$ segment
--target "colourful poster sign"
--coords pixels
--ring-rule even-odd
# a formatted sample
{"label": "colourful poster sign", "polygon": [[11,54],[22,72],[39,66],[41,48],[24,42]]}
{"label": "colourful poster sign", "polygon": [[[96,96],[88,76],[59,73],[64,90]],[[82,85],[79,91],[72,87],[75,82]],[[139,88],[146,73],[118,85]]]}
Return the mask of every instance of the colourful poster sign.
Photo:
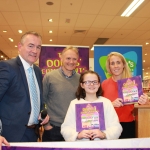
{"label": "colourful poster sign", "polygon": [[134,77],[122,79],[117,81],[118,87],[118,97],[123,99],[123,103],[124,105],[133,103],[137,103],[140,97],[143,93],[142,84],[141,76],[132,76]]}
{"label": "colourful poster sign", "polygon": [[[46,73],[59,68],[61,65],[60,56],[62,51],[66,46],[62,47],[64,46],[58,47],[60,46],[53,46],[47,45],[49,46],[42,46],[42,48],[39,60],[39,66],[41,69],[43,75],[43,77]],[[79,60],[76,68],[76,72],[81,73],[85,71],[85,70],[89,70],[89,48],[87,47],[78,47],[79,53]]]}
{"label": "colourful poster sign", "polygon": [[125,58],[131,71],[133,76],[141,75],[142,77],[142,46],[114,46],[110,45],[102,46],[96,46],[95,44],[94,49],[94,71],[96,71],[100,76],[102,80],[104,80],[110,77],[110,74],[107,72],[106,67],[106,63],[107,55],[111,52],[118,52],[122,54]]}
{"label": "colourful poster sign", "polygon": [[75,108],[76,112],[76,128],[77,132],[79,132],[83,130],[97,129],[104,130],[105,130],[105,125],[104,112],[103,103],[101,102],[97,103],[76,104]]}

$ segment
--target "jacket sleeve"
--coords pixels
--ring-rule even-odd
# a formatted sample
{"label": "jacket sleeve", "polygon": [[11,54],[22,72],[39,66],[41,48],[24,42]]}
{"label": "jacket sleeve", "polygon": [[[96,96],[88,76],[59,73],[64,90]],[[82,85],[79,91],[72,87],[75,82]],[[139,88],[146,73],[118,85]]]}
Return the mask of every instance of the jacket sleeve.
{"label": "jacket sleeve", "polygon": [[9,87],[9,85],[13,76],[13,72],[12,75],[10,72],[9,65],[5,64],[7,63],[1,62],[0,63],[0,101],[1,101],[5,93]]}
{"label": "jacket sleeve", "polygon": [[76,141],[78,133],[77,131],[76,133],[76,125],[75,110],[75,104],[72,102],[71,102],[69,107],[64,121],[62,125],[61,126],[61,133],[65,140],[66,141]]}

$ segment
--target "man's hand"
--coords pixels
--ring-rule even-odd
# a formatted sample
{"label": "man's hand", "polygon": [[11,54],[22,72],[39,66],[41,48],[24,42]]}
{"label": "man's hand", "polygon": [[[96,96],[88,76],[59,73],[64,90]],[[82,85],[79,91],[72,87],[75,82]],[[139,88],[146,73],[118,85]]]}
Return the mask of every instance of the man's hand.
{"label": "man's hand", "polygon": [[38,119],[43,121],[39,124],[44,125],[45,125],[49,123],[50,118],[48,114],[44,119],[41,119],[41,114],[40,114]]}
{"label": "man's hand", "polygon": [[0,136],[0,150],[3,148],[1,148],[3,143],[4,144],[7,146],[11,146],[10,145],[6,139],[4,137]]}

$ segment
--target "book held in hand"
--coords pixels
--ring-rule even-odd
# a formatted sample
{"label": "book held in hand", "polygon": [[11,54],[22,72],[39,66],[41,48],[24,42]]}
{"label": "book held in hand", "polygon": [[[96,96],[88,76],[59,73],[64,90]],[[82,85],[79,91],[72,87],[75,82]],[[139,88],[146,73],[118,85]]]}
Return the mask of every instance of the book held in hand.
{"label": "book held in hand", "polygon": [[75,108],[76,114],[76,131],[79,132],[83,130],[96,129],[105,130],[105,126],[104,113],[103,103],[101,102],[97,103],[90,103],[76,104]]}
{"label": "book held in hand", "polygon": [[142,84],[141,76],[134,76],[134,77],[123,79],[117,81],[118,87],[118,97],[123,99],[123,103],[124,105],[138,102],[139,98],[143,93]]}

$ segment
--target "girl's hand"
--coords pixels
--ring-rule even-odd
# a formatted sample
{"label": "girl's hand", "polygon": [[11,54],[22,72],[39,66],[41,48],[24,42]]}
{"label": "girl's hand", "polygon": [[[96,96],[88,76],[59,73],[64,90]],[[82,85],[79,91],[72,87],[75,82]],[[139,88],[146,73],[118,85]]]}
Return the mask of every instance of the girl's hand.
{"label": "girl's hand", "polygon": [[112,102],[113,106],[115,107],[119,107],[123,106],[123,102],[122,104],[123,100],[120,98],[118,98]]}
{"label": "girl's hand", "polygon": [[91,135],[90,134],[90,130],[81,130],[83,131],[79,132],[77,137],[78,139],[87,138],[85,139],[90,139]]}
{"label": "girl's hand", "polygon": [[96,138],[105,139],[106,137],[105,132],[104,134],[101,130],[97,129],[93,129],[92,131],[91,129],[91,140],[94,140]]}
{"label": "girl's hand", "polygon": [[147,103],[148,103],[148,95],[144,93],[142,94],[144,95],[141,95],[138,101],[139,104],[143,105]]}

